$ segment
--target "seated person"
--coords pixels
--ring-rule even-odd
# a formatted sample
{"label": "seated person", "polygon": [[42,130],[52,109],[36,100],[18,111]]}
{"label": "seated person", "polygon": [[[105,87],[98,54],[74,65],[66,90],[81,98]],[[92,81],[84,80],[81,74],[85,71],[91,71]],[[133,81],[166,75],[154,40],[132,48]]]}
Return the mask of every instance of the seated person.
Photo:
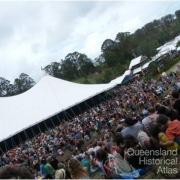
{"label": "seated person", "polygon": [[125,158],[129,163],[130,164],[136,169],[137,169],[145,167],[145,164],[142,162],[140,162],[141,155],[134,153],[132,152],[135,152],[141,149],[142,149],[137,140],[132,136],[126,136],[124,141],[125,143]]}
{"label": "seated person", "polygon": [[88,173],[86,169],[81,165],[80,161],[79,161],[76,159],[70,159],[68,162],[68,169],[70,173],[72,179],[89,179]]}
{"label": "seated person", "polygon": [[29,170],[24,167],[16,166],[3,166],[5,167],[1,167],[0,172],[0,179],[32,179],[34,178]]}
{"label": "seated person", "polygon": [[170,141],[168,139],[166,135],[162,130],[164,128],[162,128],[158,125],[154,125],[156,126],[152,127],[151,132],[151,134],[154,138],[158,139],[160,146],[161,146],[166,149],[169,150],[173,150],[178,149],[178,144],[176,142]]}
{"label": "seated person", "polygon": [[156,113],[154,108],[149,108],[149,111],[150,115],[146,117],[142,120],[142,123],[144,127],[144,129],[149,135],[150,132],[150,128],[151,130],[152,125],[156,123],[156,120],[158,116]]}
{"label": "seated person", "polygon": [[159,115],[159,118],[158,116],[157,121],[159,125],[164,127],[165,131],[165,134],[169,142],[169,143],[176,142],[180,145],[180,121],[176,120],[171,121],[167,116],[163,115]]}
{"label": "seated person", "polygon": [[134,119],[130,118],[126,118],[125,121],[126,126],[121,132],[122,136],[124,137],[128,136],[132,136],[136,139],[138,135],[138,132],[141,130],[143,130],[143,125],[138,121]]}

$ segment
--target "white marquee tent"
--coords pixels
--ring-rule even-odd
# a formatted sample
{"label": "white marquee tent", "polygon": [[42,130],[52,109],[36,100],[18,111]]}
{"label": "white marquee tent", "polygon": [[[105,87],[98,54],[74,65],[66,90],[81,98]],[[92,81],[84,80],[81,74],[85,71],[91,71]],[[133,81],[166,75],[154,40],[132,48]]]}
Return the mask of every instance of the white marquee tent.
{"label": "white marquee tent", "polygon": [[132,59],[129,66],[129,69],[132,69],[132,67],[141,63],[142,56],[139,56],[139,57]]}
{"label": "white marquee tent", "polygon": [[[0,97],[0,142],[7,139],[20,132],[53,116],[91,98],[114,87],[119,84],[121,84],[125,77],[131,74],[136,74],[142,70],[147,68],[151,62],[155,61],[159,56],[161,56],[167,52],[167,50],[174,50],[174,48],[180,40],[180,35],[171,41],[156,49],[160,52],[156,56],[152,57],[152,60],[148,62],[141,67],[136,69],[131,73],[132,67],[140,63],[142,56],[135,58],[130,62],[129,69],[122,75],[113,80],[107,84],[94,84],[92,85],[80,84],[67,81],[48,76],[43,77],[34,87],[24,93],[16,96],[8,97]],[[178,52],[180,47],[178,47],[177,50]]]}
{"label": "white marquee tent", "polygon": [[131,71],[130,70],[126,70],[123,75],[120,76],[112,80],[110,83],[116,85],[121,84],[125,78],[125,77],[130,75],[131,73]]}
{"label": "white marquee tent", "polygon": [[158,52],[159,56],[163,55],[164,54],[168,53],[172,51],[175,51],[176,49],[176,45],[177,47],[178,42],[180,42],[180,35],[177,36],[172,40],[159,47],[156,49]]}
{"label": "white marquee tent", "polygon": [[0,100],[0,142],[1,142],[22,131],[51,117],[90,98],[110,89],[117,85],[115,84],[92,84],[94,85],[79,84],[63,80],[49,76],[45,76],[33,87],[29,90],[19,95],[14,96],[10,97],[1,97]]}

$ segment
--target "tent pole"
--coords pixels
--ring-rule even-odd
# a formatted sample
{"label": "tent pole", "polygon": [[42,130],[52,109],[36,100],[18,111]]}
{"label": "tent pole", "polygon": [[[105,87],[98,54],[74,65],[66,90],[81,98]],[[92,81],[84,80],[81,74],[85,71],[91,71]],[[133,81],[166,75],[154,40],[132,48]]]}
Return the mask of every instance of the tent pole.
{"label": "tent pole", "polygon": [[91,108],[89,104],[85,101],[84,103],[88,108],[89,110]]}
{"label": "tent pole", "polygon": [[63,114],[64,112],[65,119],[66,117],[69,122],[70,120],[70,119],[64,110]]}
{"label": "tent pole", "polygon": [[35,134],[32,127],[30,128],[33,135],[34,138],[35,136]]}
{"label": "tent pole", "polygon": [[47,131],[49,128],[47,126],[46,122],[44,120],[44,123]]}
{"label": "tent pole", "polygon": [[105,99],[108,100],[109,98],[108,97],[108,93],[110,92],[105,92]]}
{"label": "tent pole", "polygon": [[12,147],[15,147],[15,145],[13,141],[13,138],[12,137],[10,138],[11,140]]}
{"label": "tent pole", "polygon": [[70,109],[72,112],[75,118],[75,116],[76,116],[73,110],[72,109],[71,107]]}
{"label": "tent pole", "polygon": [[56,127],[54,123],[52,118],[50,118],[51,123],[52,123],[54,129]]}
{"label": "tent pole", "polygon": [[103,95],[100,95],[105,102],[107,100],[105,96],[106,95],[101,94]]}
{"label": "tent pole", "polygon": [[80,112],[80,113],[83,112],[81,108],[80,109],[80,105],[77,105]]}
{"label": "tent pole", "polygon": [[[74,116],[72,116],[68,113],[65,111],[65,112],[69,118],[70,121],[73,117]],[[72,110],[71,109],[71,111],[72,111]]]}
{"label": "tent pole", "polygon": [[5,152],[7,152],[7,145],[5,140],[4,142],[5,148]]}
{"label": "tent pole", "polygon": [[28,133],[27,135],[26,130],[24,130],[24,133],[25,135],[27,141],[29,138]]}
{"label": "tent pole", "polygon": [[105,93],[106,97],[110,97],[108,96],[112,97],[115,95],[111,92],[113,91],[108,91]]}
{"label": "tent pole", "polygon": [[60,123],[61,123],[61,119],[60,119],[59,115],[56,115],[59,122]]}
{"label": "tent pole", "polygon": [[98,101],[98,106],[102,101],[102,100],[100,96],[100,95],[101,94],[97,95]]}
{"label": "tent pole", "polygon": [[19,133],[18,133],[19,145],[22,141],[22,140]]}
{"label": "tent pole", "polygon": [[1,147],[1,143],[0,146],[0,150],[1,154],[4,154],[4,152]]}
{"label": "tent pole", "polygon": [[100,103],[104,100],[101,94],[99,94],[98,97],[100,101]]}
{"label": "tent pole", "polygon": [[92,99],[91,97],[91,100],[94,108],[96,105],[96,103],[95,105],[93,98],[94,100],[94,96]]}
{"label": "tent pole", "polygon": [[39,132],[42,133],[40,126],[38,125]]}

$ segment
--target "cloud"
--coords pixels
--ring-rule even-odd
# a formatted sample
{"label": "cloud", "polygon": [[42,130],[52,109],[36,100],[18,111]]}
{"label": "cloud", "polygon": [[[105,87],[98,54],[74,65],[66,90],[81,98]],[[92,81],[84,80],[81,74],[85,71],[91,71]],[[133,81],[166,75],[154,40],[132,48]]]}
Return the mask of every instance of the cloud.
{"label": "cloud", "polygon": [[172,1],[162,2],[135,2],[131,1],[109,2],[80,2],[52,2],[46,1],[48,2],[0,2],[0,76],[4,77],[11,80],[18,76],[21,72],[25,72],[37,80],[39,79],[42,73],[41,70],[41,66],[44,66],[53,61],[59,61],[65,57],[69,52],[78,51],[82,53],[86,53],[92,59],[101,54],[101,46],[104,40],[108,38],[114,39],[118,32],[127,31],[133,32],[148,22],[156,18],[158,18],[169,13],[174,13],[174,11],[180,7],[180,3]]}

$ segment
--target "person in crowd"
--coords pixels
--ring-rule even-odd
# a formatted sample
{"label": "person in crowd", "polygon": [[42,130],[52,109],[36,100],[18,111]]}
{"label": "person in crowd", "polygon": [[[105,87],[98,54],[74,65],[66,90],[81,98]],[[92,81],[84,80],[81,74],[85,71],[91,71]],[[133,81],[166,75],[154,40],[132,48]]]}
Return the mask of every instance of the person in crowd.
{"label": "person in crowd", "polygon": [[55,179],[66,179],[66,173],[65,169],[58,169],[60,170],[56,170],[55,175]]}
{"label": "person in crowd", "polygon": [[178,145],[177,143],[173,141],[169,141],[166,135],[163,131],[163,128],[158,124],[157,124],[153,126],[151,130],[151,135],[157,140],[158,140],[159,145],[163,148],[169,150],[174,150],[178,149]]}
{"label": "person in crowd", "polygon": [[58,168],[58,166],[59,162],[55,156],[52,156],[51,160],[50,161],[51,166],[55,169],[53,170],[57,170]]}
{"label": "person in crowd", "polygon": [[46,174],[45,178],[48,179],[53,179],[54,177],[55,171],[51,164],[50,165],[50,160],[51,160],[49,157],[45,165],[44,166],[45,174]]}
{"label": "person in crowd", "polygon": [[95,164],[98,166],[100,175],[100,176],[104,177],[102,176],[107,177],[109,175],[107,171],[104,167],[104,165],[108,159],[108,154],[104,149],[100,148],[101,149],[98,149],[96,153]]}
{"label": "person in crowd", "polygon": [[119,133],[114,134],[114,139],[115,147],[114,147],[117,152],[122,156],[124,156],[124,150],[125,148],[124,139],[121,133],[117,132]]}
{"label": "person in crowd", "polygon": [[81,162],[82,166],[87,170],[89,176],[91,176],[91,169],[90,158],[88,154],[86,153],[85,153],[83,158],[82,158],[80,162]]}
{"label": "person in crowd", "polygon": [[59,162],[57,166],[57,168],[55,172],[55,179],[62,179],[71,178],[68,176],[69,174],[66,167],[64,163],[60,162]]}
{"label": "person in crowd", "polygon": [[180,116],[180,104],[179,91],[175,90],[172,92],[172,97],[173,97],[175,101],[173,105],[173,108],[178,111],[178,112]]}
{"label": "person in crowd", "polygon": [[[53,178],[57,175],[58,178],[84,178],[93,177],[93,172],[99,171],[99,177],[103,178],[108,175],[108,172],[114,173],[113,167],[122,170],[125,164],[124,157],[126,157],[130,165],[136,169],[141,167],[136,160],[137,157],[132,158],[127,156],[127,150],[132,148],[137,149],[159,148],[160,144],[165,143],[170,141],[178,143],[179,141],[179,114],[177,115],[178,108],[178,96],[170,96],[171,92],[171,87],[177,82],[179,77],[168,75],[157,80],[153,80],[145,81],[139,77],[135,78],[127,85],[121,85],[109,91],[110,95],[105,101],[98,103],[75,116],[71,117],[66,114],[66,120],[60,121],[58,126],[51,128],[46,127],[47,130],[40,133],[33,138],[27,140],[7,151],[0,149],[0,166],[4,166],[9,165],[14,166],[18,165],[25,166],[32,170],[33,176],[38,177],[38,170],[41,178]],[[58,166],[60,159],[70,153],[72,156],[72,151],[74,157],[78,162],[71,162],[70,168],[62,167]],[[158,122],[158,128],[162,126],[153,137],[151,131]],[[169,117],[168,121],[156,119],[163,114]],[[163,90],[160,96],[155,93],[157,87],[162,87]],[[111,162],[120,162],[113,166]],[[118,176],[110,176],[108,177],[120,178],[118,173]],[[78,157],[81,157],[79,163]],[[113,159],[119,159],[116,161]]]}
{"label": "person in crowd", "polygon": [[139,159],[142,158],[141,155],[137,155],[131,152],[136,152],[136,150],[138,150],[142,149],[137,140],[133,136],[129,135],[127,136],[126,136],[124,140],[125,144],[125,158],[129,163],[130,164],[136,169],[144,167],[145,165],[144,163],[140,163]]}
{"label": "person in crowd", "polygon": [[140,146],[144,149],[148,149],[151,148],[151,141],[149,135],[145,132],[147,131],[141,130],[138,132],[137,139],[138,141]]}
{"label": "person in crowd", "polygon": [[156,122],[156,118],[157,120],[158,114],[154,111],[156,110],[152,107],[150,107],[148,111],[150,114],[142,120],[142,123],[145,131],[149,134],[150,134],[150,130],[154,123],[155,125]]}
{"label": "person in crowd", "polygon": [[72,179],[89,179],[89,176],[87,171],[81,164],[77,159],[70,159],[68,162],[68,168]]}
{"label": "person in crowd", "polygon": [[0,179],[32,179],[34,178],[32,174],[27,168],[18,166],[5,166],[1,168],[0,171]]}
{"label": "person in crowd", "polygon": [[126,127],[121,131],[122,136],[124,137],[129,136],[134,136],[132,137],[137,138],[138,134],[139,131],[142,130],[143,130],[143,126],[140,122],[135,119],[133,119],[128,117],[125,119],[125,123]]}
{"label": "person in crowd", "polygon": [[163,115],[169,116],[170,110],[169,108],[159,103],[157,103],[156,107],[155,107],[158,115],[161,114],[165,114]]}
{"label": "person in crowd", "polygon": [[46,163],[46,160],[44,159],[41,160],[40,169],[40,176],[43,178],[45,178],[47,174],[46,173],[45,167]]}
{"label": "person in crowd", "polygon": [[180,146],[180,122],[179,120],[175,120],[171,121],[168,117],[164,115],[160,115],[157,120],[158,124],[163,126],[165,130],[165,134],[168,140],[167,144],[168,143],[171,144],[175,142],[179,144]]}

